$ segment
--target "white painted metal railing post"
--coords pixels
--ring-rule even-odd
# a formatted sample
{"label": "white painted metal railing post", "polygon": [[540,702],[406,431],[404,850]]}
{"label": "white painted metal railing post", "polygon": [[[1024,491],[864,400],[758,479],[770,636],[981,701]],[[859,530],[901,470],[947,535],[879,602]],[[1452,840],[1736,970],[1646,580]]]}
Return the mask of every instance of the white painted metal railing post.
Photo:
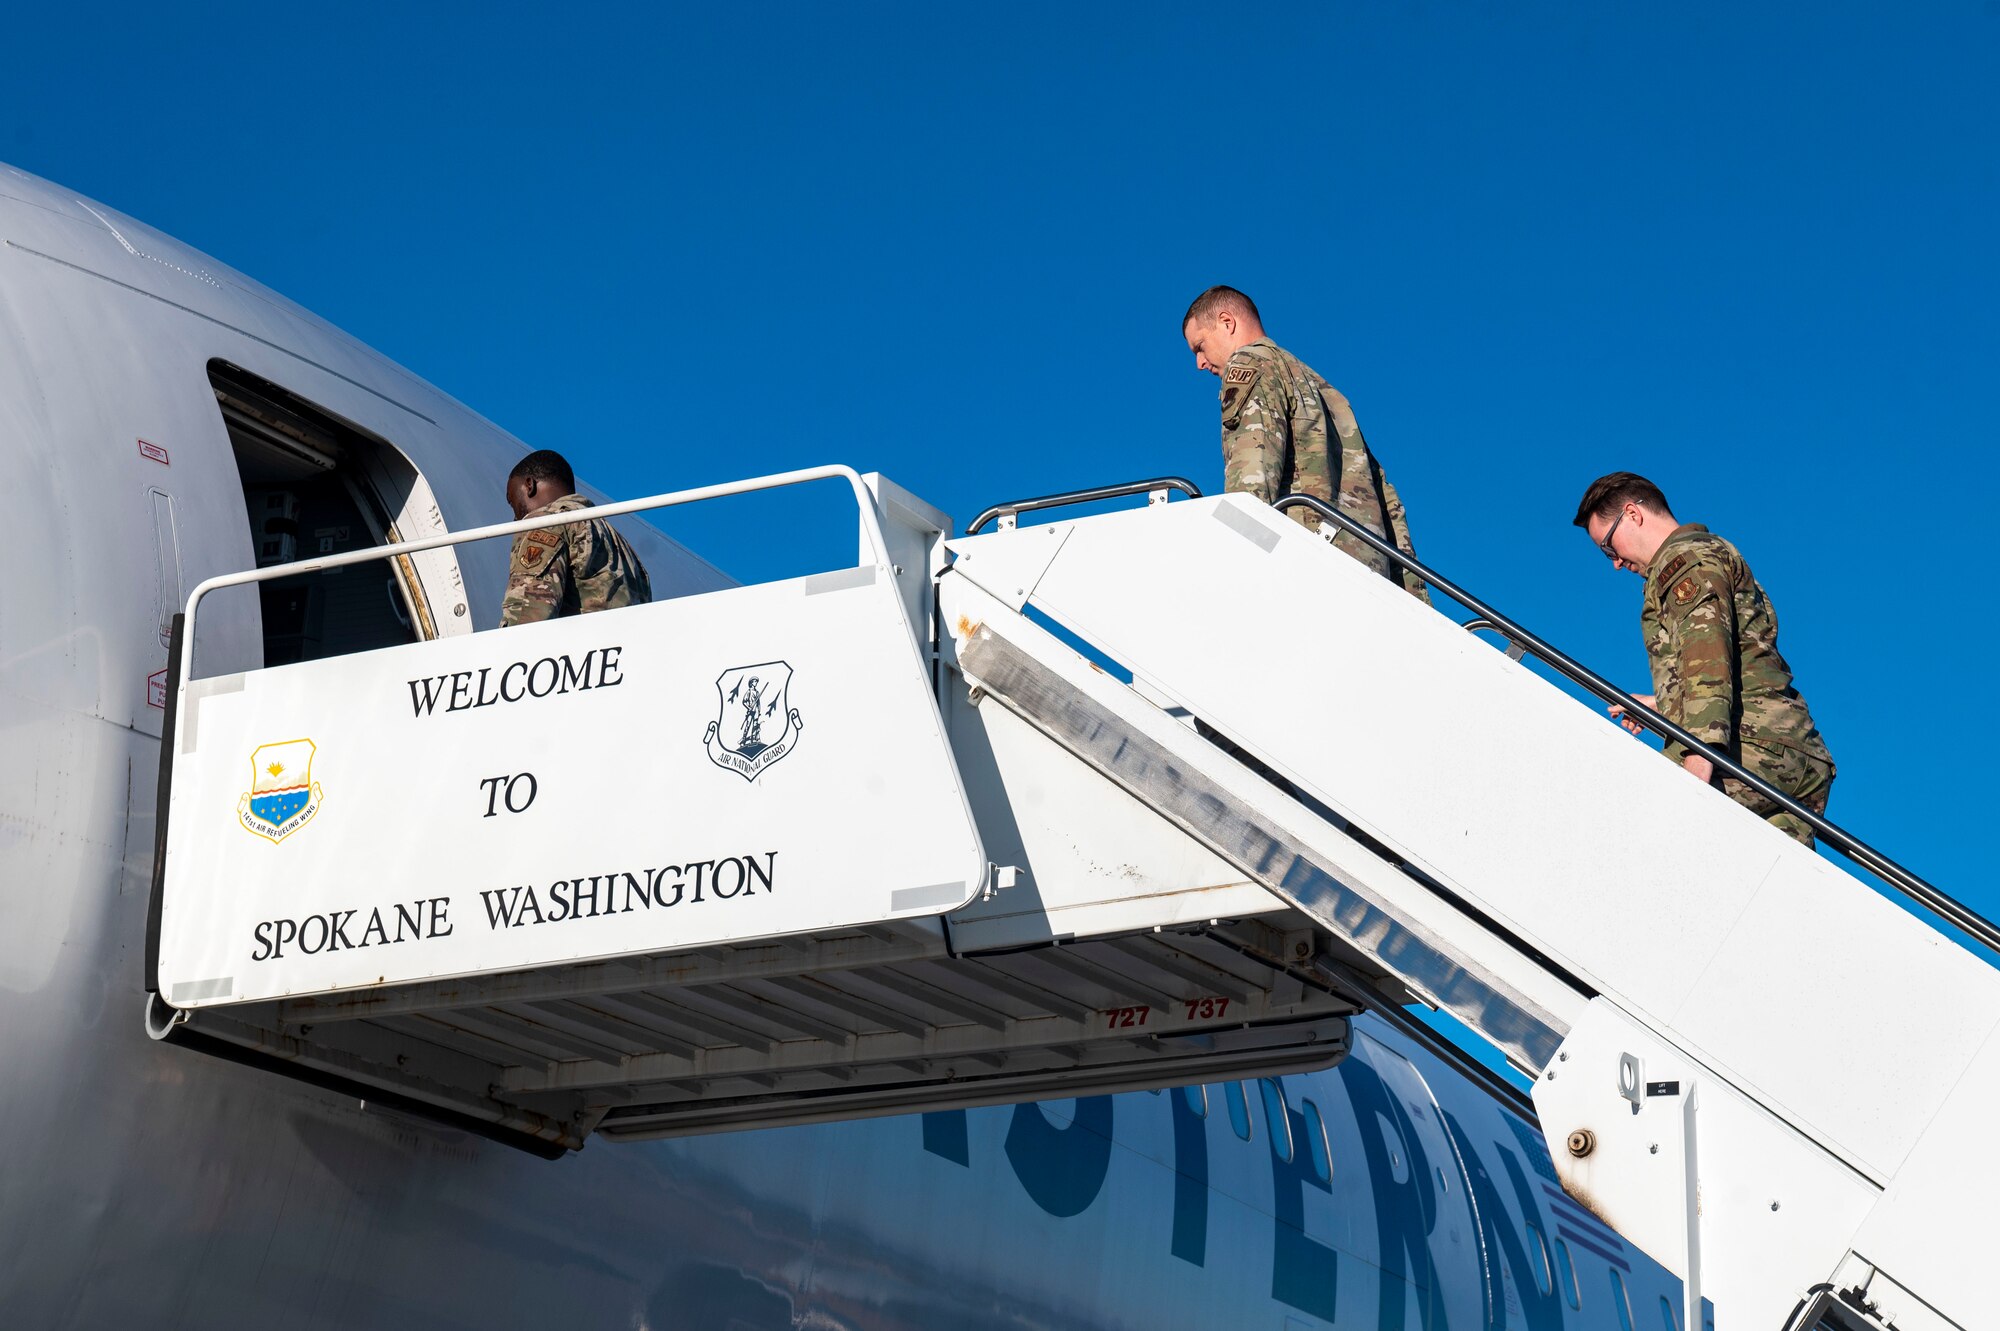
{"label": "white painted metal railing post", "polygon": [[1700,1236],[1701,1203],[1697,1147],[1698,1085],[1691,1080],[1686,1083],[1681,1109],[1682,1145],[1685,1197],[1686,1248],[1683,1300],[1683,1331],[1704,1331]]}

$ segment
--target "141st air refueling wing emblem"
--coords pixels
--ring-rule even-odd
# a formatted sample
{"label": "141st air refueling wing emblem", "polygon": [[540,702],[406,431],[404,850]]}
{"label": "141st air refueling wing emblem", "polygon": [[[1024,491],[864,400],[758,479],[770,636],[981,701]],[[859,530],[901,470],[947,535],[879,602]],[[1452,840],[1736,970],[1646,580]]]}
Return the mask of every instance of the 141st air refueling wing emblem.
{"label": "141st air refueling wing emblem", "polygon": [[788,691],[793,669],[782,661],[731,668],[717,679],[719,706],[717,719],[709,723],[703,739],[709,757],[717,765],[736,772],[750,782],[793,749],[802,728],[799,712],[789,706]]}
{"label": "141st air refueling wing emblem", "polygon": [[237,811],[238,820],[247,831],[278,843],[313,819],[321,803],[321,787],[311,781],[311,763],[317,748],[310,739],[300,739],[259,746],[252,754],[252,788],[241,797]]}

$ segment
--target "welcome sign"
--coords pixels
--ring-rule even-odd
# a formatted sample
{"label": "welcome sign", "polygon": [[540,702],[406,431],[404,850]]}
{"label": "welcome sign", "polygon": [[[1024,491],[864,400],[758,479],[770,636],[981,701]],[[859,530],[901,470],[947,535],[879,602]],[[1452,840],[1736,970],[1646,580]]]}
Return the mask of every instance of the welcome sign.
{"label": "welcome sign", "polygon": [[[159,990],[177,1007],[269,999],[813,932],[958,909],[980,888],[986,862],[900,601],[890,580],[871,567],[186,683],[179,692],[161,912]],[[879,835],[887,810],[898,835]]]}

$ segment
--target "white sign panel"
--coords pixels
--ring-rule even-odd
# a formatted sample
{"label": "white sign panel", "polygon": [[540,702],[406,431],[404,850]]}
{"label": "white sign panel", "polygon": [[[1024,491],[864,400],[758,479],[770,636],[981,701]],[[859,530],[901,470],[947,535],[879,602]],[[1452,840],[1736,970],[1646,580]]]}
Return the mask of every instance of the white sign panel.
{"label": "white sign panel", "polygon": [[192,1007],[655,952],[940,913],[965,905],[982,882],[985,860],[895,588],[873,568],[860,569],[194,682],[179,697],[159,952],[160,993],[175,1006]]}

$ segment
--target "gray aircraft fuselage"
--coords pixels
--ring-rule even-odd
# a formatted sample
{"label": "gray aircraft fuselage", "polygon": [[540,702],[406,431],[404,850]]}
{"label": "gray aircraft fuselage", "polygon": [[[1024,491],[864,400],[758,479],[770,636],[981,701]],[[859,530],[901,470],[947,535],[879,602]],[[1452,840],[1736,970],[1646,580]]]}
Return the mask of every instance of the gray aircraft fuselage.
{"label": "gray aircraft fuselage", "polygon": [[[211,376],[219,362],[270,383],[385,442],[426,482],[440,521],[456,529],[507,519],[500,482],[525,445],[288,301],[145,226],[26,174],[0,167],[0,453],[11,476],[36,478],[4,525],[14,569],[0,607],[0,1116],[14,1135],[0,1196],[0,1325],[29,1328],[184,1327],[1023,1328],[1294,1327],[1672,1330],[1678,1283],[1560,1195],[1538,1134],[1520,1113],[1402,1034],[1361,1018],[1350,1058],[1329,1072],[1282,1080],[589,1148],[552,1163],[431,1121],[146,1038],[142,970],[166,656],[162,627],[196,581],[259,562],[245,487]],[[427,614],[493,623],[506,555],[490,543],[462,550],[459,593],[434,596]],[[713,568],[636,524],[630,530],[663,596],[722,584]],[[247,596],[197,649],[257,665],[259,606]],[[370,534],[300,520],[293,539],[373,543]],[[357,607],[390,600],[379,578],[353,584]],[[331,601],[312,632],[339,632]]]}

